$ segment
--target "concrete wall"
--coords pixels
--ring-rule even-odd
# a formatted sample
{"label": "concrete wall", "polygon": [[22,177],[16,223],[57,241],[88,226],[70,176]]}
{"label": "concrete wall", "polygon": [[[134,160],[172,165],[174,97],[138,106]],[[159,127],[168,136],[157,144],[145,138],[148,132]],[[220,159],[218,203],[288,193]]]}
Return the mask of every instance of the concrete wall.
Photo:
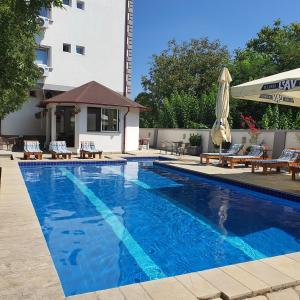
{"label": "concrete wall", "polygon": [[41,109],[37,107],[40,101],[38,98],[29,98],[28,102],[25,102],[21,109],[15,112],[10,114],[1,121],[1,135],[15,135],[19,136],[30,135],[36,136],[37,135],[44,135],[45,130],[45,126],[44,122],[40,119],[36,119],[35,114],[41,111]]}
{"label": "concrete wall", "polygon": [[296,131],[291,131],[287,132],[286,137],[286,145],[287,147],[291,147],[300,148],[300,130]]}
{"label": "concrete wall", "polygon": [[152,128],[140,128],[139,131],[139,137],[142,138],[149,138],[150,147],[156,148],[156,139],[155,135],[157,131],[156,129]]}
{"label": "concrete wall", "polygon": [[[72,1],[72,6],[63,5],[63,9],[57,8],[52,9],[51,18],[53,21],[40,37],[39,42],[42,47],[46,47],[50,49],[49,64],[53,69],[44,80],[45,88],[55,89],[60,90],[59,86],[64,87],[76,87],[90,81],[94,80],[118,92],[123,92],[125,22],[125,0],[86,0],[84,10],[79,9],[75,6],[77,1]],[[76,53],[76,45],[85,47],[85,54],[81,55]],[[71,53],[63,52],[63,43],[71,44]]]}
{"label": "concrete wall", "polygon": [[[167,141],[181,141],[188,142],[191,134],[196,133],[200,134],[202,136],[203,150],[205,152],[214,150],[210,135],[210,129],[164,129],[144,128],[140,128],[140,138],[150,138],[150,146],[154,148],[159,148],[162,142]],[[280,154],[283,148],[288,148],[293,147],[300,148],[300,131],[287,131],[263,130],[258,138],[258,144],[267,144],[271,150],[274,150],[269,154],[272,154],[272,152],[276,153],[276,158]],[[232,143],[241,143],[246,142],[246,145],[250,145],[250,135],[248,130],[236,129],[232,129]],[[275,133],[280,133],[286,134],[286,138],[282,140],[283,145],[276,143],[275,137]]]}
{"label": "concrete wall", "polygon": [[203,151],[208,151],[209,135],[210,130],[204,130],[198,131],[200,130],[186,129],[179,129],[175,130],[171,129],[161,129],[159,130],[158,131],[157,144],[160,146],[162,142],[167,141],[178,141],[189,142],[189,139],[192,134],[196,134],[197,133],[201,134],[202,138]]}

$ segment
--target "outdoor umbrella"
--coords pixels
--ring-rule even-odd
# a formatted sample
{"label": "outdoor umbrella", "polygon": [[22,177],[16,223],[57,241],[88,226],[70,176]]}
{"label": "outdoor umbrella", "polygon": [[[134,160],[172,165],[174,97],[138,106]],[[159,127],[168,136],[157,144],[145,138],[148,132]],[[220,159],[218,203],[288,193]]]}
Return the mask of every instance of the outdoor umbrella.
{"label": "outdoor umbrella", "polygon": [[284,105],[300,107],[300,68],[292,70],[263,78],[245,83],[231,88],[231,93],[233,98],[239,99],[252,100],[254,101],[271,103]]}
{"label": "outdoor umbrella", "polygon": [[219,87],[217,100],[216,105],[216,120],[213,126],[211,134],[213,143],[216,145],[220,146],[220,155],[221,153],[222,141],[231,142],[231,136],[229,124],[227,119],[229,114],[229,95],[230,83],[232,80],[231,76],[227,68],[223,68],[223,69],[219,78]]}

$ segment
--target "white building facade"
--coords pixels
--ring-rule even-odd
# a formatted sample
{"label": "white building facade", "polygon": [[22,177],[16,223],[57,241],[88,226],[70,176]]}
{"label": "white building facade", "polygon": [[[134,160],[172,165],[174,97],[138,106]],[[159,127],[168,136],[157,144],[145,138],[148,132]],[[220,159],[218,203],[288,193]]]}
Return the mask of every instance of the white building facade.
{"label": "white building facade", "polygon": [[[130,97],[131,89],[132,30],[133,0],[63,0],[63,8],[54,8],[49,11],[41,10],[41,35],[37,37],[36,62],[43,74],[36,90],[30,92],[29,99],[20,110],[7,116],[1,123],[1,135],[14,135],[29,138],[38,136],[47,143],[58,138],[64,130],[74,133],[74,141],[70,143],[69,147],[76,149],[80,148],[80,141],[95,138],[105,152],[115,152],[137,150],[138,146],[138,131],[139,109],[133,109],[127,113],[125,107],[117,107],[119,120],[118,132],[109,133],[101,131],[87,134],[87,107],[83,104],[77,104],[81,111],[72,117],[72,128],[63,128],[70,118],[67,111],[63,121],[58,122],[55,104],[51,104],[49,108],[43,110],[38,106],[40,102],[51,98],[63,92],[71,90],[88,82],[95,81],[108,88],[126,97]],[[127,140],[126,149],[122,149],[125,139]],[[56,120],[51,119],[51,114],[55,116]],[[73,106],[69,102],[66,106]],[[122,118],[126,114],[127,119]],[[124,124],[124,122],[133,126]]]}

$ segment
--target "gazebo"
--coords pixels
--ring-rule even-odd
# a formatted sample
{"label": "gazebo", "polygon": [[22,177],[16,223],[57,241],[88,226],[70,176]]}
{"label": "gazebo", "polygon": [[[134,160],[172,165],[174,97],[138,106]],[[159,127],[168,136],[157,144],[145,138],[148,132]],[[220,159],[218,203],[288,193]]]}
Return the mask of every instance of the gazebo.
{"label": "gazebo", "polygon": [[81,141],[94,141],[97,147],[101,148],[106,152],[121,152],[138,150],[139,128],[139,112],[145,107],[102,85],[93,81],[48,99],[41,102],[40,106],[44,108],[43,115],[45,119],[46,127],[46,144],[55,140],[65,140],[68,146],[75,151],[79,150]]}

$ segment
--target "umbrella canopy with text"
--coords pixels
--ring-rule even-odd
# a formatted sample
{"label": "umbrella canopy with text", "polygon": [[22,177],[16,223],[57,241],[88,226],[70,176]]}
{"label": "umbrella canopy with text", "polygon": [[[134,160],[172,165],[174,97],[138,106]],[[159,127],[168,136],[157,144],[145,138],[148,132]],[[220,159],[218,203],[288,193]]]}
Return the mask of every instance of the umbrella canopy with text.
{"label": "umbrella canopy with text", "polygon": [[300,107],[300,68],[292,70],[263,78],[245,83],[231,88],[231,93],[233,98],[240,99],[251,100],[261,102],[271,103],[291,106]]}

